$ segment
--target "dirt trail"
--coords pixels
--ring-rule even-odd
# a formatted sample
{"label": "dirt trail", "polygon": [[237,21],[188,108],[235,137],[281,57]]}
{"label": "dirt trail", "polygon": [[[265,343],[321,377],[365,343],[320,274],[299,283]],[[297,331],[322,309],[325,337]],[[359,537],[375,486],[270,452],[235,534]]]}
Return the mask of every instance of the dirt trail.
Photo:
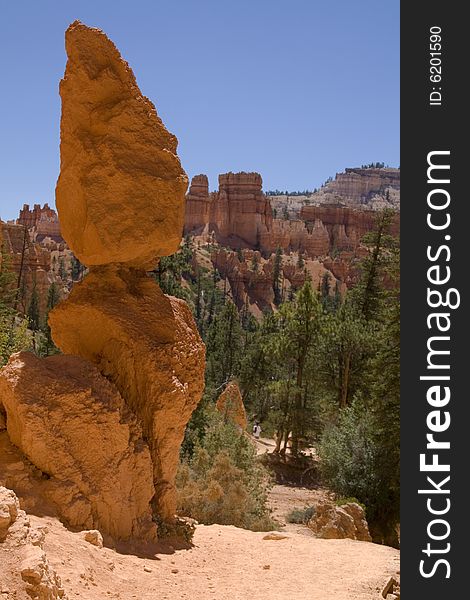
{"label": "dirt trail", "polygon": [[[172,554],[158,554],[151,558],[120,554],[109,548],[97,548],[84,541],[81,533],[71,533],[55,519],[31,516],[32,526],[47,525],[48,530],[44,546],[49,562],[59,574],[69,599],[98,600],[109,598],[126,600],[245,600],[268,598],[272,600],[378,600],[380,590],[388,578],[398,570],[398,552],[392,548],[349,540],[321,540],[289,532],[284,540],[264,540],[265,533],[256,533],[229,526],[197,526],[193,547],[189,550],[178,550]],[[7,600],[27,600],[27,596],[17,588],[1,596]],[[0,580],[7,582],[8,577],[0,560]]]}

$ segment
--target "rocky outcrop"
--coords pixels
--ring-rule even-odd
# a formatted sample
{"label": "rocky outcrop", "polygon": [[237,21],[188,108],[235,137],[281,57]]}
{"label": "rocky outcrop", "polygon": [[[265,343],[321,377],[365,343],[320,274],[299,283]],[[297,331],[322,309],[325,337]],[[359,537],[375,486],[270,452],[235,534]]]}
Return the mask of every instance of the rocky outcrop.
{"label": "rocky outcrop", "polygon": [[[275,257],[272,253],[266,260],[259,251],[245,250],[236,252],[221,248],[213,251],[211,257],[212,263],[219,273],[228,283],[232,299],[240,310],[248,309],[256,316],[260,316],[264,310],[274,310],[274,269]],[[309,279],[316,290],[319,288],[322,278],[326,273],[330,278],[330,292],[335,293],[336,279],[333,275],[320,261],[303,258],[300,263],[298,254],[281,256],[280,289],[282,298],[287,298],[291,292],[298,290]]]}
{"label": "rocky outcrop", "polygon": [[58,243],[64,242],[61,235],[59,220],[56,211],[50,208],[46,202],[42,208],[40,204],[35,204],[32,211],[28,204],[24,204],[16,223],[26,227],[32,235],[34,241],[40,242],[47,237]]}
{"label": "rocky outcrop", "polygon": [[336,174],[335,178],[323,185],[318,192],[314,193],[310,198],[311,203],[336,202],[340,201],[349,206],[356,207],[365,205],[372,206],[377,196],[381,196],[389,207],[399,208],[400,170],[393,168],[346,168],[344,172]]}
{"label": "rocky outcrop", "polygon": [[308,522],[308,526],[318,537],[326,539],[339,539],[348,538],[363,541],[372,542],[363,508],[359,504],[352,502],[339,506],[327,502],[316,505],[315,513],[311,520]]}
{"label": "rocky outcrop", "polygon": [[113,43],[100,30],[90,28],[77,21],[68,28],[66,35],[67,67],[59,88],[62,101],[61,134],[61,169],[56,190],[56,200],[63,236],[78,259],[88,266],[114,262],[154,268],[157,257],[174,253],[179,246],[184,220],[184,196],[187,186],[187,178],[176,155],[177,138],[167,131],[150,100],[141,94],[131,70]]}
{"label": "rocky outcrop", "polygon": [[219,397],[216,403],[216,407],[225,419],[230,421],[236,425],[244,431],[247,427],[247,419],[246,412],[240,390],[236,382],[232,381],[227,384],[227,385]]}
{"label": "rocky outcrop", "polygon": [[244,250],[239,253],[222,249],[214,250],[211,257],[212,262],[222,277],[228,281],[233,301],[241,311],[247,305],[256,305],[260,311],[272,309],[274,300],[273,277],[273,261],[265,261],[259,252],[250,250]]}
{"label": "rocky outcrop", "polygon": [[75,285],[68,299],[58,305],[50,314],[49,320],[54,341],[64,352],[81,356],[96,364],[101,372],[113,382],[142,425],[144,436],[149,446],[153,464],[153,473],[156,495],[154,501],[156,511],[163,519],[171,519],[175,513],[174,480],[179,459],[179,449],[187,423],[202,394],[204,375],[204,349],[189,309],[184,301],[164,295],[153,279],[142,272],[111,265],[92,270],[81,283]]}
{"label": "rocky outcrop", "polygon": [[44,493],[51,500],[66,523],[75,528],[96,528],[115,539],[139,538],[154,539],[155,533],[150,503],[154,495],[152,464],[148,448],[142,437],[142,430],[115,387],[103,377],[93,365],[75,356],[52,356],[42,360],[26,351],[13,356],[0,374],[0,395],[6,414],[7,430],[11,441],[47,478]]}
{"label": "rocky outcrop", "polygon": [[206,175],[199,175],[193,178],[187,198],[187,204],[185,222],[185,234],[200,234],[205,229],[210,232],[214,232],[218,242],[233,248],[258,248],[259,240],[263,232],[270,228],[272,220],[272,211],[268,200],[262,191],[262,177],[257,173],[233,173],[219,174],[219,188],[217,192],[208,193],[207,179]]}
{"label": "rocky outcrop", "polygon": [[64,253],[57,253],[56,271],[54,268],[51,250],[33,241],[31,232],[23,225],[7,223],[0,221],[0,244],[4,257],[0,256],[0,262],[5,259],[8,263],[5,268],[11,273],[11,299],[3,298],[4,301],[8,301],[26,315],[34,288],[38,297],[40,317],[45,314],[47,301],[48,291],[52,283],[56,283],[58,292],[62,294],[64,284],[58,274],[59,261]]}
{"label": "rocky outcrop", "polygon": [[185,233],[197,234],[201,234],[211,221],[211,202],[209,192],[209,187],[207,175],[201,174],[193,177],[186,198],[185,219],[185,223],[184,227]]}
{"label": "rocky outcrop", "polygon": [[76,354],[95,363],[104,375],[113,381],[128,406],[139,419],[152,458],[155,493],[152,503],[158,520],[170,522],[174,519],[176,503],[174,481],[185,427],[202,394],[204,375],[204,349],[189,309],[183,301],[165,296],[144,270],[158,257],[175,251],[179,244],[183,227],[184,197],[187,181],[176,154],[177,139],[168,133],[149,100],[141,95],[131,71],[109,39],[99,30],[91,29],[77,22],[68,29],[66,36],[68,62],[61,88],[63,111],[61,126],[61,170],[57,190],[57,204],[65,238],[83,263],[91,267],[90,273],[49,316],[54,341],[64,352]]}
{"label": "rocky outcrop", "polygon": [[[301,213],[301,218],[307,223],[313,224],[321,221],[328,233],[330,250],[334,249],[338,251],[345,250],[354,250],[360,243],[362,237],[368,232],[372,231],[376,227],[377,213],[373,211],[354,209],[336,205],[331,205],[313,206],[309,205],[302,208]],[[399,214],[397,213],[392,222],[390,229],[390,235],[399,236]]]}
{"label": "rocky outcrop", "polygon": [[9,598],[24,597],[34,598],[38,600],[48,600],[67,599],[60,577],[50,565],[43,547],[45,534],[43,529],[32,527],[29,518],[21,508],[18,499],[12,490],[0,486],[0,552],[2,556],[0,563],[0,591]]}
{"label": "rocky outcrop", "polygon": [[[217,243],[235,250],[244,248],[259,250],[266,258],[280,247],[284,253],[301,252],[312,258],[323,258],[335,252],[356,250],[365,234],[375,228],[376,212],[361,207],[360,202],[352,203],[353,207],[346,206],[333,197],[319,205],[305,204],[297,211],[299,218],[274,218],[269,198],[263,194],[261,176],[256,173],[227,173],[219,176],[219,191],[209,193],[206,175],[199,175],[193,178],[187,200],[185,223],[185,233],[194,235],[211,234]],[[365,169],[367,182],[363,184],[364,190],[377,190],[389,180],[397,180],[394,173],[390,178],[379,176],[380,184],[369,174],[370,169]],[[399,218],[397,214],[392,224],[391,235],[399,235]]]}

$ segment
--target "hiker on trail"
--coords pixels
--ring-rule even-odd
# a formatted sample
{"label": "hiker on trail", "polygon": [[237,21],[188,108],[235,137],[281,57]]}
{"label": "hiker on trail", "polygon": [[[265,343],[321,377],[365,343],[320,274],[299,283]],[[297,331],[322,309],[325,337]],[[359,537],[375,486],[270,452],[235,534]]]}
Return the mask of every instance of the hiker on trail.
{"label": "hiker on trail", "polygon": [[259,439],[260,438],[261,428],[259,424],[260,423],[256,421],[253,427],[253,437],[254,435],[255,439]]}

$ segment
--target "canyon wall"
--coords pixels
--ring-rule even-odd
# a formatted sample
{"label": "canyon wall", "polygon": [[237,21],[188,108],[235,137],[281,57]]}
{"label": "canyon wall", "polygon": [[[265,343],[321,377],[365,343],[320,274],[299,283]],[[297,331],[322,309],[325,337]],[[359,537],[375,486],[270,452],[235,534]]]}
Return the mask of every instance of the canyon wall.
{"label": "canyon wall", "polygon": [[[339,203],[305,204],[300,208],[297,219],[274,218],[269,199],[263,194],[261,176],[256,173],[227,173],[219,176],[219,191],[209,193],[207,176],[201,174],[193,178],[187,197],[187,205],[185,223],[185,234],[198,235],[212,235],[219,244],[233,249],[244,248],[258,249],[267,257],[279,247],[285,252],[301,252],[312,258],[326,257],[333,252],[356,250],[364,234],[374,229],[377,215],[375,211],[357,207],[345,206]],[[346,169],[345,181],[338,175],[337,188],[347,194],[352,202],[368,194],[390,184],[400,185],[395,170],[377,169],[352,170]],[[394,218],[391,233],[396,236],[399,232],[399,215]]]}
{"label": "canyon wall", "polygon": [[336,174],[335,178],[326,183],[315,193],[310,198],[311,203],[333,202],[340,202],[352,207],[370,206],[379,196],[392,207],[399,208],[400,170],[393,168],[346,168],[344,172]]}

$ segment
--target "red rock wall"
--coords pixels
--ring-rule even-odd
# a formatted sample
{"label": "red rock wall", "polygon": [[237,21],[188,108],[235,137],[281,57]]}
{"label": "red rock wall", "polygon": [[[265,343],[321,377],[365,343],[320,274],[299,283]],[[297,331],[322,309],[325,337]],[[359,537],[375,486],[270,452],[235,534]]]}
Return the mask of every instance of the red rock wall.
{"label": "red rock wall", "polygon": [[[242,248],[258,249],[267,257],[279,247],[285,252],[299,251],[312,258],[328,256],[332,251],[351,251],[356,249],[365,233],[374,229],[377,215],[374,211],[335,205],[307,206],[302,207],[299,220],[274,219],[269,199],[262,193],[262,179],[258,173],[227,173],[219,176],[219,188],[217,192],[209,193],[207,177],[203,174],[194,177],[187,197],[185,227],[185,234],[214,233],[216,241],[233,249]],[[383,177],[374,173],[388,170],[366,169],[367,178],[361,190],[381,187],[377,181],[383,182]],[[399,218],[397,214],[392,226],[392,235],[399,235]],[[348,169],[344,175],[351,177],[366,177]],[[395,182],[395,174],[388,179]]]}

